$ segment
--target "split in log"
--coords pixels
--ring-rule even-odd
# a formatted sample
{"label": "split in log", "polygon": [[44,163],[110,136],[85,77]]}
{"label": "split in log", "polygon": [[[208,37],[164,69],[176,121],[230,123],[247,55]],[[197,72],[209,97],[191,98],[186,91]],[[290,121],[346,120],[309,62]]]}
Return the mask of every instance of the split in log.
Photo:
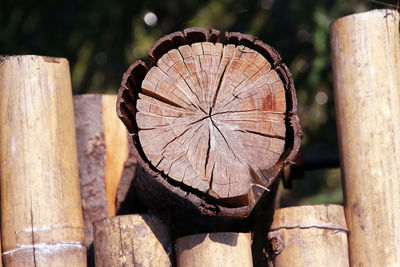
{"label": "split in log", "polygon": [[117,216],[100,220],[94,223],[94,234],[95,262],[97,267],[120,266],[166,266],[172,266],[171,260],[172,254],[172,246],[168,227],[154,215],[144,215],[137,214],[129,215]]}
{"label": "split in log", "polygon": [[61,58],[53,58],[37,56],[14,56],[0,59],[0,159],[1,201],[2,260],[5,266],[86,266],[86,254],[79,183],[71,84],[68,60]]}
{"label": "split in log", "polygon": [[266,251],[269,259],[269,266],[279,267],[290,266],[298,267],[309,266],[333,266],[348,267],[349,263],[347,239],[347,230],[343,207],[340,205],[316,205],[314,206],[304,206],[283,208],[275,211],[272,225],[268,234],[268,247]]}
{"label": "split in log", "polygon": [[200,267],[204,266],[211,267],[227,266],[228,267],[253,267],[251,249],[251,238],[249,233],[220,232],[222,233],[216,233],[200,234],[188,236],[177,239],[176,244],[176,261],[178,267],[183,267],[187,266]]}
{"label": "split in log", "polygon": [[[267,191],[284,165],[291,163],[299,148],[301,133],[297,115],[295,90],[289,71],[281,61],[279,54],[272,48],[251,36],[235,33],[226,33],[227,44],[215,43],[219,34],[213,29],[207,37],[206,30],[199,28],[190,28],[181,33],[174,33],[161,38],[148,53],[154,66],[148,71],[143,62],[138,61],[132,65],[124,75],[118,98],[117,107],[118,114],[133,137],[140,163],[150,175],[159,178],[160,183],[168,183],[178,188],[179,195],[185,198],[187,193],[191,193],[216,209],[219,214],[246,218],[264,191]],[[201,212],[206,214],[211,212],[203,210],[197,205]]]}

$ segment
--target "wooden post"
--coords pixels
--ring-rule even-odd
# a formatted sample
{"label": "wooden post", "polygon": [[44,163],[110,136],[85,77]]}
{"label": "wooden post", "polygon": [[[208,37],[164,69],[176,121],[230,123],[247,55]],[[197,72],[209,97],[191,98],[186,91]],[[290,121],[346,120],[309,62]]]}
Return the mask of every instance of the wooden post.
{"label": "wooden post", "polygon": [[183,237],[176,240],[176,250],[177,266],[180,267],[190,266],[195,267],[201,267],[205,266],[210,267],[217,267],[221,266],[230,267],[248,267],[253,266],[251,250],[251,238],[249,233],[242,233],[227,232],[223,233],[216,233],[200,234]]}
{"label": "wooden post", "polygon": [[0,137],[1,227],[3,252],[2,257],[5,266],[86,266],[86,249],[83,243],[84,236],[77,159],[69,65],[67,59],[36,56],[14,56],[0,59]]}
{"label": "wooden post", "polygon": [[95,263],[96,267],[121,266],[171,266],[172,246],[168,227],[153,215],[142,215],[137,214],[129,215],[117,216],[100,220],[94,223],[94,235]]}
{"label": "wooden post", "polygon": [[[81,186],[84,226],[85,224],[85,243],[89,247],[93,241],[93,232],[92,228],[93,222],[109,216],[115,216],[120,203],[128,191],[131,182],[135,174],[136,160],[129,152],[128,135],[127,130],[118,118],[115,111],[116,95],[107,95],[94,94],[90,95],[78,95],[73,97],[78,153],[80,182]],[[124,185],[119,187],[120,183]]]}
{"label": "wooden post", "polygon": [[154,201],[160,199],[175,206],[185,206],[202,214],[206,215],[242,218],[248,217],[264,193],[269,191],[281,169],[292,162],[299,148],[301,132],[297,115],[297,104],[296,95],[291,75],[278,53],[271,47],[251,36],[237,33],[226,33],[225,44],[216,42],[220,33],[212,29],[208,35],[205,29],[192,28],[170,34],[158,40],[150,50],[149,55],[153,65],[149,71],[142,61],[134,62],[124,75],[118,97],[117,110],[118,114],[127,127],[134,141],[138,162],[152,180],[157,181],[165,191],[172,191],[176,196],[166,201],[165,193],[153,190]]}
{"label": "wooden post", "polygon": [[332,60],[334,83],[335,103],[342,168],[342,182],[344,189],[345,211],[349,234],[350,265],[355,266],[400,266],[400,140],[400,58],[399,13],[392,10],[374,10],[372,11],[348,16],[335,21],[330,27]]}
{"label": "wooden post", "polygon": [[317,205],[313,206],[304,206],[284,208],[275,211],[273,222],[271,226],[268,238],[270,245],[268,249],[269,266],[282,267],[286,266],[301,267],[333,266],[344,267],[349,265],[347,238],[347,231],[343,207],[339,205]]}

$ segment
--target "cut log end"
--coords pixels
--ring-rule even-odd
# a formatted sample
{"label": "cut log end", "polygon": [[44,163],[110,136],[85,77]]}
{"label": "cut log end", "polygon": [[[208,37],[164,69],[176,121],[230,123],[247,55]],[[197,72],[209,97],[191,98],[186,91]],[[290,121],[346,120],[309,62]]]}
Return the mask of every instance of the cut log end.
{"label": "cut log end", "polygon": [[[172,182],[183,186],[193,193],[210,198],[220,205],[234,207],[253,206],[260,196],[259,192],[267,190],[285,164],[291,161],[298,149],[301,133],[296,112],[296,99],[292,78],[286,67],[280,61],[280,57],[275,50],[250,36],[236,33],[227,34],[227,44],[215,43],[219,33],[213,29],[207,38],[204,30],[196,32],[196,28],[183,31],[186,38],[192,37],[184,44],[173,46],[172,37],[178,35],[165,36],[152,48],[150,53],[154,66],[144,75],[142,63],[135,63],[124,76],[117,105],[119,115],[135,138],[135,143],[143,158],[155,172]],[[199,42],[193,42],[195,35]]]}

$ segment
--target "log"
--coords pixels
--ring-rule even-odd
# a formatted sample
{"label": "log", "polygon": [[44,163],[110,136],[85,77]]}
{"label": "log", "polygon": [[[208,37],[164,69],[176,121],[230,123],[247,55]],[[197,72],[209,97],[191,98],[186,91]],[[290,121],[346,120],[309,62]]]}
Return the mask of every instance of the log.
{"label": "log", "polygon": [[145,215],[135,214],[129,215],[117,216],[100,220],[94,223],[94,235],[95,263],[97,267],[120,266],[128,267],[129,266],[172,266],[170,257],[172,256],[172,246],[168,227],[154,215]]}
{"label": "log", "polygon": [[129,151],[128,136],[127,130],[115,114],[116,95],[106,95],[94,94],[92,95],[78,95],[73,97],[76,129],[80,179],[82,198],[83,215],[85,230],[85,244],[89,247],[93,241],[93,222],[110,216],[115,216],[119,207],[126,196],[135,173],[136,163],[135,159]]}
{"label": "log", "polygon": [[83,243],[84,237],[74,125],[72,94],[68,61],[63,58],[54,58],[38,56],[14,56],[0,58],[0,159],[1,209],[2,260],[5,266],[86,266],[86,249]]}
{"label": "log", "polygon": [[347,230],[343,206],[339,205],[315,205],[313,206],[304,206],[283,208],[275,211],[272,224],[268,235],[269,245],[266,249],[270,266],[279,267],[287,266],[300,267],[308,266],[312,267],[327,266],[349,266],[348,248],[347,241]]}
{"label": "log", "polygon": [[178,267],[190,266],[195,267],[201,267],[205,266],[210,267],[217,267],[221,266],[232,267],[249,267],[253,267],[251,249],[251,237],[249,233],[221,232],[223,233],[214,233],[200,234],[183,237],[176,240],[176,261]]}
{"label": "log", "polygon": [[400,183],[400,119],[400,58],[399,13],[392,10],[374,10],[369,12],[352,15],[339,19],[332,24],[330,30],[335,102],[342,173],[342,181],[344,193],[346,219],[349,231],[350,266],[400,266]]}
{"label": "log", "polygon": [[[131,65],[124,75],[118,95],[117,110],[119,116],[129,130],[135,145],[135,154],[147,180],[155,180],[163,190],[172,192],[176,196],[166,201],[174,205],[190,207],[205,215],[244,218],[249,215],[264,192],[269,190],[283,167],[291,163],[299,148],[301,133],[297,115],[297,107],[295,91],[291,75],[278,54],[274,49],[251,36],[235,33],[226,33],[226,44],[217,43],[218,33],[213,29],[207,37],[206,30],[199,28],[192,28],[163,37],[157,41],[148,54],[153,64],[149,72],[143,61],[138,61]],[[165,193],[153,190],[154,202],[158,199],[166,200]]]}

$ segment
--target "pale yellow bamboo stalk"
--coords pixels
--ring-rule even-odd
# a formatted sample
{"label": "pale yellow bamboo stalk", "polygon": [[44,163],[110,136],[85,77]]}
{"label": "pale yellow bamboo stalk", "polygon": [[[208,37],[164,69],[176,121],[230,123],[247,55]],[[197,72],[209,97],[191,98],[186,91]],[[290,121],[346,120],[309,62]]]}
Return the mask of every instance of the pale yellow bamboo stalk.
{"label": "pale yellow bamboo stalk", "polygon": [[77,159],[73,109],[69,65],[67,59],[36,56],[14,56],[2,58],[0,62],[0,170],[1,190],[1,227],[3,252],[2,257],[5,266],[86,266],[86,249],[83,243],[84,236]]}
{"label": "pale yellow bamboo stalk", "polygon": [[400,266],[400,153],[400,58],[399,13],[392,10],[375,10],[348,16],[337,20],[331,26],[330,31],[336,114],[340,147],[346,219],[349,230],[349,250],[351,266]]}

